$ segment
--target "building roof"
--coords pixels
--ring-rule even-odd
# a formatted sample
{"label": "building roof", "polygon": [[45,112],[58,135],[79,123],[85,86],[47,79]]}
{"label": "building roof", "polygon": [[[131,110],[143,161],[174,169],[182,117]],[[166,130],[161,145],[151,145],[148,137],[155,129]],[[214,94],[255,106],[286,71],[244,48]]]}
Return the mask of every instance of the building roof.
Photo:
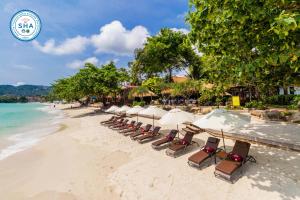
{"label": "building roof", "polygon": [[173,82],[177,83],[181,83],[187,81],[189,78],[185,76],[173,76],[172,78]]}

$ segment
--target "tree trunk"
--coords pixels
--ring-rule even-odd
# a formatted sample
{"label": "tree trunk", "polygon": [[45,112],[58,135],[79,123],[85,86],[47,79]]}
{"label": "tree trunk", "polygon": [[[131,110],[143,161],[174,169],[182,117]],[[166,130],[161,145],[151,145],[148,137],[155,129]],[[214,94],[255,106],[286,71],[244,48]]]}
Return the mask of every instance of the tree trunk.
{"label": "tree trunk", "polygon": [[169,82],[172,82],[172,70],[171,66],[168,70],[169,76]]}

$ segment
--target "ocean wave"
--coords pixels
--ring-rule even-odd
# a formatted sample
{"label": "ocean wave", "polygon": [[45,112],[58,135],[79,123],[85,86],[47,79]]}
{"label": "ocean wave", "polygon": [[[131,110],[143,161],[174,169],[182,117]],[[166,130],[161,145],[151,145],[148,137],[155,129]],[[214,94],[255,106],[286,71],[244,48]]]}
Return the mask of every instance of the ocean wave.
{"label": "ocean wave", "polygon": [[23,151],[34,145],[41,140],[45,138],[45,136],[49,135],[59,130],[61,121],[64,117],[64,115],[62,111],[57,109],[51,108],[47,106],[43,107],[36,108],[42,111],[48,113],[48,117],[43,120],[44,121],[39,121],[36,123],[29,124],[25,127],[24,127],[16,133],[7,137],[6,140],[7,140],[12,143],[11,145],[1,150],[0,151],[0,160],[2,160],[18,152]]}

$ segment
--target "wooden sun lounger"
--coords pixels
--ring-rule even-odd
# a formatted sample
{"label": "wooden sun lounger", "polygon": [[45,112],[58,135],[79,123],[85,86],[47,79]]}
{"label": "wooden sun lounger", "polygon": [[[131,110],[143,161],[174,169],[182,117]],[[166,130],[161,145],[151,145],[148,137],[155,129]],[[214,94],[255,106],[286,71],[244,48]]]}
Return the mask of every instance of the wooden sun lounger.
{"label": "wooden sun lounger", "polygon": [[112,121],[116,118],[116,116],[112,116],[110,119],[103,121],[100,122],[100,124],[105,124]]}
{"label": "wooden sun lounger", "polygon": [[137,137],[149,131],[150,131],[150,130],[152,126],[151,124],[147,124],[144,128],[141,128],[135,132],[134,131],[131,135],[130,133],[130,138],[133,140],[137,139],[135,138]]}
{"label": "wooden sun lounger", "polygon": [[108,128],[115,128],[121,126],[125,124],[129,121],[128,119],[124,119],[124,120],[114,123],[108,126]]}
{"label": "wooden sun lounger", "polygon": [[214,173],[215,177],[220,178],[221,178],[232,183],[233,183],[234,179],[234,176],[239,169],[242,171],[240,171],[240,175],[238,178],[242,176],[244,169],[243,169],[245,165],[248,161],[256,163],[256,161],[254,157],[248,155],[250,148],[251,144],[247,142],[237,141],[236,141],[234,146],[232,152],[229,153],[226,159],[221,161],[215,168],[215,172]]}
{"label": "wooden sun lounger", "polygon": [[127,136],[131,134],[133,132],[135,132],[140,129],[140,128],[142,124],[142,122],[138,122],[137,124],[132,127],[129,128],[124,130],[119,131],[119,133],[121,133],[125,136]]}
{"label": "wooden sun lounger", "polygon": [[115,130],[119,130],[117,131],[122,130],[123,130],[133,126],[135,123],[135,121],[133,120],[129,123],[124,124],[121,126],[119,126],[115,128],[112,129]]}
{"label": "wooden sun lounger", "polygon": [[167,136],[152,143],[152,145],[151,145],[153,149],[158,149],[167,144],[171,143],[174,139],[176,136],[178,132],[179,131],[174,129],[172,130],[171,130],[169,134]]}
{"label": "wooden sun lounger", "polygon": [[191,132],[187,132],[184,137],[183,139],[175,140],[173,142],[168,148],[166,151],[166,153],[168,156],[177,157],[177,156],[185,151],[186,151],[187,147],[188,147],[195,143],[192,140],[194,134]]}
{"label": "wooden sun lounger", "polygon": [[118,129],[118,132],[124,130],[126,130],[135,126],[136,121],[134,120],[133,120],[128,124],[127,124],[124,126]]}
{"label": "wooden sun lounger", "polygon": [[143,143],[143,142],[152,140],[156,137],[160,135],[159,130],[162,128],[158,126],[157,126],[151,131],[147,132],[142,135],[137,137],[136,139],[139,143]]}
{"label": "wooden sun lounger", "polygon": [[107,126],[109,126],[118,124],[123,122],[124,120],[124,118],[117,118],[119,119],[115,118],[114,120],[108,123],[102,125]]}
{"label": "wooden sun lounger", "polygon": [[188,158],[188,164],[193,167],[197,167],[200,168],[201,164],[205,161],[210,158],[214,158],[214,162],[216,163],[216,156],[215,156],[218,149],[218,144],[219,146],[220,139],[212,137],[209,137],[206,143],[206,145],[201,148],[200,151],[194,154]]}

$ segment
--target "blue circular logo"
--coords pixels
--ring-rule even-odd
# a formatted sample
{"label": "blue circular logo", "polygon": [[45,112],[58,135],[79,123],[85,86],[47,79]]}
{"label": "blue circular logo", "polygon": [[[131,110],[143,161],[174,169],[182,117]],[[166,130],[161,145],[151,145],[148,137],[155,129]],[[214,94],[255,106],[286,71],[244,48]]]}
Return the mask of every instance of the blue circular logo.
{"label": "blue circular logo", "polygon": [[41,30],[41,21],[38,15],[32,11],[28,10],[22,10],[15,13],[10,22],[10,29],[13,35],[18,39],[22,41],[30,41],[36,38],[39,34]]}

